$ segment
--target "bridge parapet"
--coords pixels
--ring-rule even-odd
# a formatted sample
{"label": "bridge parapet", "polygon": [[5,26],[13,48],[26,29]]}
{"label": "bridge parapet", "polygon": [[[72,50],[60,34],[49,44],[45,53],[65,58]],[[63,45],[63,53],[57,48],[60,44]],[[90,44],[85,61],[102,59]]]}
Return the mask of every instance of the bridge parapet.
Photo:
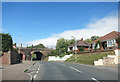
{"label": "bridge parapet", "polygon": [[32,53],[37,52],[41,52],[43,55],[44,56],[51,52],[52,50],[53,49],[43,48],[18,48],[16,49],[21,51],[19,52],[24,55],[25,55],[25,60],[30,60],[31,58]]}

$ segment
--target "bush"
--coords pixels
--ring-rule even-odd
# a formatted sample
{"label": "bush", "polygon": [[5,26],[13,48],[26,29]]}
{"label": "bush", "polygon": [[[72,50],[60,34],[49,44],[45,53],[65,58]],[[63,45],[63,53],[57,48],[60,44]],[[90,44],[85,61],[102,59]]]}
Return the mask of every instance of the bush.
{"label": "bush", "polygon": [[69,52],[72,54],[73,54],[73,51]]}
{"label": "bush", "polygon": [[80,51],[84,52],[82,51],[84,51],[84,47],[80,47],[79,50]]}
{"label": "bush", "polygon": [[58,56],[61,57],[61,58],[65,56],[65,54],[63,53]]}
{"label": "bush", "polygon": [[69,55],[72,53],[68,52],[65,54]]}
{"label": "bush", "polygon": [[48,53],[48,56],[54,56],[59,55],[59,52],[57,50],[53,50],[53,51],[50,52],[52,53]]}

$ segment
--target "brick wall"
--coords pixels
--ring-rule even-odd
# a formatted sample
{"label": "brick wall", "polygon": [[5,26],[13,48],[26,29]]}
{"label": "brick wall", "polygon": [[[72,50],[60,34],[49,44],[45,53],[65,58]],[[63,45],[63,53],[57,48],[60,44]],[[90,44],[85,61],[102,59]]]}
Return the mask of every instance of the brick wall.
{"label": "brick wall", "polygon": [[21,62],[20,59],[20,55],[16,52],[18,51],[13,50],[11,51],[5,52],[4,51],[3,56],[0,57],[0,59],[2,62],[2,64],[7,64],[8,65],[15,64]]}
{"label": "brick wall", "polygon": [[10,51],[11,56],[10,59],[11,57],[10,62],[11,64],[15,64],[20,62],[21,60],[20,61],[20,56],[16,50],[11,50],[13,51]]}
{"label": "brick wall", "polygon": [[2,64],[10,64],[10,51],[8,52],[4,52],[2,58],[1,56],[2,60]]}

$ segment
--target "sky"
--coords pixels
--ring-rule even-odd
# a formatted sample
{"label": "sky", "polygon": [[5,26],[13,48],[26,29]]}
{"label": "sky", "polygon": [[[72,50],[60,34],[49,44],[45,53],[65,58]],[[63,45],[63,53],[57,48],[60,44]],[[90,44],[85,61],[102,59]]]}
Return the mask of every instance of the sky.
{"label": "sky", "polygon": [[68,39],[72,39],[71,35],[72,36],[73,36],[78,40],[82,38],[85,40],[85,39],[89,38],[94,35],[101,36],[102,36],[112,31],[117,31],[118,29],[118,3],[116,2],[3,2],[2,5],[2,29],[1,28],[0,31],[2,30],[2,32],[5,33],[10,33],[10,34],[13,38],[13,42],[16,43],[22,43],[24,46],[29,45],[36,45],[40,43],[44,44],[46,47],[50,47],[54,48],[56,44],[57,40],[57,39],[62,38]]}

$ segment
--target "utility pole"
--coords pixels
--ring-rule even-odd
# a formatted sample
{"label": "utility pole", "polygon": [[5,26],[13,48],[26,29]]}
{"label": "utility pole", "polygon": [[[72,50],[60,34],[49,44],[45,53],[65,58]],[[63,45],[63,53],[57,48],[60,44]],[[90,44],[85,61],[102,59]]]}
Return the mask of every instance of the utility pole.
{"label": "utility pole", "polygon": [[74,36],[70,36],[75,40],[75,47],[74,45],[75,55],[75,62],[77,62],[77,42],[75,37]]}
{"label": "utility pole", "polygon": [[20,44],[19,46],[19,55],[20,53]]}
{"label": "utility pole", "polygon": [[22,49],[22,45],[21,43],[21,47]]}

